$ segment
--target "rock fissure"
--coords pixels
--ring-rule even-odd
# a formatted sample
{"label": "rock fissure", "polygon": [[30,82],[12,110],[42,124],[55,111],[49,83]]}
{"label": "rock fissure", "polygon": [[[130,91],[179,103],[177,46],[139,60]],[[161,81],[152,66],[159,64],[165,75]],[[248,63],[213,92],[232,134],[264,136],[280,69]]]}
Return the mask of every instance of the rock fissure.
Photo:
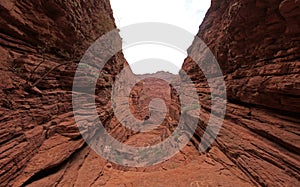
{"label": "rock fissure", "polygon": [[[212,111],[212,101],[220,95],[212,96],[205,77],[190,56],[186,58],[178,78],[170,73],[161,72],[151,75],[135,75],[131,72],[126,75],[128,79],[143,79],[131,89],[129,98],[125,93],[124,82],[116,86],[121,97],[112,98],[112,87],[118,75],[128,64],[121,51],[114,55],[103,68],[96,85],[95,99],[97,113],[107,132],[117,140],[131,146],[142,147],[155,145],[169,138],[177,127],[181,116],[186,124],[198,122],[197,128],[190,142],[171,158],[156,165],[141,168],[120,166],[101,157],[85,143],[77,127],[73,112],[72,99],[73,78],[79,62],[86,49],[98,38],[116,27],[109,1],[92,1],[76,0],[71,2],[60,0],[37,1],[33,0],[23,1],[6,0],[0,2],[0,74],[1,78],[0,103],[0,184],[4,186],[191,186],[299,186],[300,176],[299,148],[300,138],[299,120],[300,76],[300,35],[300,1],[290,0],[241,0],[223,1],[213,0],[197,35],[205,42],[217,59],[225,78],[227,94],[227,110],[223,125],[216,140],[205,153],[200,154],[198,150],[201,142],[208,143],[203,137],[211,113],[218,115],[217,111]],[[183,86],[187,79],[182,75],[183,70],[191,79],[198,94],[200,105],[182,106],[176,90],[191,89]],[[205,49],[196,40],[188,50],[188,54],[201,60],[205,60]],[[124,125],[137,123],[125,112],[129,110],[136,119],[147,121],[142,125],[151,131],[147,132],[134,131]],[[162,109],[160,104],[150,106],[151,99],[161,98],[166,106],[166,115],[161,123],[158,119]],[[96,139],[99,130],[87,126],[84,132],[91,133],[89,139]],[[78,110],[87,124],[97,120],[87,117],[91,114]],[[120,112],[122,118],[118,119],[116,111],[111,110],[117,103],[121,103]],[[161,80],[165,78],[172,80],[172,85]],[[88,108],[95,108],[85,101],[81,101]],[[177,137],[178,142],[185,137]],[[196,111],[200,111],[199,116],[195,115]]]}

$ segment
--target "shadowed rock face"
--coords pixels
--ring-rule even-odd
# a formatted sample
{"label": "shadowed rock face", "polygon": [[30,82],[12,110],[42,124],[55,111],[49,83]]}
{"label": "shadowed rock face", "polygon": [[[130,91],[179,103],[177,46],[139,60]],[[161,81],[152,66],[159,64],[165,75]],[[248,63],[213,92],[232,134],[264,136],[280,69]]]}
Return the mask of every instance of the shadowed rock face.
{"label": "shadowed rock face", "polygon": [[[299,157],[299,147],[300,143],[299,126],[300,66],[300,40],[299,36],[300,28],[300,2],[292,0],[272,0],[268,1],[254,0],[213,1],[205,19],[200,28],[198,35],[208,46],[216,57],[223,72],[226,83],[228,100],[226,118],[218,139],[215,144],[240,168],[254,181],[259,185],[266,186],[293,186],[299,183]],[[208,112],[210,108],[210,101],[207,96],[210,92],[204,76],[191,58],[187,58],[182,69],[196,82],[202,105],[202,120],[199,126],[203,127],[197,133],[200,137],[208,119]],[[189,49],[189,55],[202,60],[204,55],[200,52],[203,47],[195,42]]]}
{"label": "shadowed rock face", "polygon": [[[72,105],[72,84],[77,65],[85,50],[98,38],[115,27],[112,11],[108,0],[99,1],[89,0],[62,1],[64,0],[20,1],[0,1],[0,61],[0,181],[1,186],[189,186],[299,186],[300,175],[299,148],[299,96],[300,46],[299,29],[300,18],[299,1],[293,0],[276,1],[248,0],[219,1],[214,0],[199,31],[198,36],[205,41],[216,57],[225,76],[228,96],[227,112],[223,127],[215,143],[207,153],[200,155],[197,148],[208,120],[211,103],[210,92],[204,76],[191,58],[187,58],[182,68],[195,83],[201,104],[201,109],[190,108],[181,114],[178,95],[174,88],[179,88],[184,77],[180,80],[173,75],[162,72],[155,74],[153,79],[149,75],[137,76],[145,79],[134,86],[132,90],[119,83],[116,91],[120,92],[120,102],[129,102],[130,108],[123,104],[120,112],[128,110],[138,119],[151,119],[146,125],[156,125],[155,115],[160,112],[161,107],[154,105],[150,114],[149,104],[151,99],[160,98],[164,100],[168,111],[166,117],[159,127],[147,133],[135,132],[123,126],[113,113],[111,97],[112,85],[123,68],[128,65],[121,51],[112,57],[104,67],[97,83],[96,96],[97,112],[107,131],[118,140],[131,146],[148,146],[161,142],[173,132],[181,115],[187,124],[199,118],[193,114],[195,110],[201,110],[198,127],[193,139],[183,150],[167,161],[147,168],[131,168],[110,164],[87,146],[79,133],[73,116]],[[202,59],[202,47],[195,41],[189,50],[189,55]],[[134,79],[134,75],[129,71],[127,75],[128,80]],[[172,80],[172,86],[159,78]],[[128,99],[127,92],[132,96]]]}

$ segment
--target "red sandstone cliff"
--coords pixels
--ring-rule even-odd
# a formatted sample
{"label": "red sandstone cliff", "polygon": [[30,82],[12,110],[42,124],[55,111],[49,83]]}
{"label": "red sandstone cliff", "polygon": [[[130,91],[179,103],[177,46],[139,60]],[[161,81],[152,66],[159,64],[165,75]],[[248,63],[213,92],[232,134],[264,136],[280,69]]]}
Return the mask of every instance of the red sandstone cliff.
{"label": "red sandstone cliff", "polygon": [[[216,145],[240,168],[256,183],[263,186],[299,186],[299,171],[300,165],[299,161],[300,139],[299,133],[300,71],[300,2],[292,0],[271,0],[267,1],[261,0],[245,0],[223,1],[214,0],[197,35],[204,41],[215,55],[224,74],[226,85],[228,101],[226,119],[219,136],[216,141]],[[205,78],[191,58],[186,58],[183,68],[198,85],[198,90],[202,99],[203,119],[207,119],[210,106],[210,102],[205,99],[209,93]],[[189,50],[190,55],[201,59],[200,46],[195,42]],[[202,134],[204,128],[197,133]],[[205,120],[200,122],[205,124]]]}
{"label": "red sandstone cliff", "polygon": [[[8,1],[0,1],[1,16],[0,21],[0,79],[0,186],[200,186],[299,186],[300,175],[299,148],[299,94],[300,44],[299,32],[300,14],[299,1],[293,0],[246,0],[218,1],[214,0],[199,31],[198,36],[205,41],[217,58],[225,77],[228,96],[227,112],[223,127],[215,143],[207,153],[199,155],[197,147],[208,118],[210,109],[210,97],[206,82],[201,72],[190,58],[186,59],[182,69],[196,82],[201,104],[201,119],[193,139],[182,151],[166,162],[146,168],[134,168],[112,165],[89,148],[81,137],[73,117],[71,94],[73,78],[78,63],[84,52],[96,39],[115,27],[112,11],[108,1],[81,0],[71,1],[55,0],[41,1]],[[150,99],[155,97],[166,98],[171,94],[171,99],[165,99],[169,110],[166,118],[160,127],[149,133],[137,133],[124,128],[115,117],[111,109],[112,104],[110,100],[111,86],[116,76],[127,63],[122,54],[118,53],[105,66],[105,75],[100,76],[97,86],[97,107],[108,131],[117,139],[127,144],[143,146],[155,144],[169,136],[176,126],[180,114],[177,94],[174,89],[159,79],[146,79],[131,91],[130,105],[131,112],[138,118],[142,119],[149,114],[148,106]],[[195,41],[188,52],[201,59],[200,47]],[[186,124],[199,116],[193,116],[193,109],[188,109],[184,115]],[[177,79],[172,86],[179,87],[181,82]],[[155,76],[173,77],[171,75],[161,73]],[[121,110],[128,110],[125,105]],[[124,97],[121,101],[128,99]],[[159,106],[154,109],[159,110]]]}
{"label": "red sandstone cliff", "polygon": [[[0,92],[0,142],[1,146],[0,155],[0,186],[17,186],[28,184],[32,181],[59,170],[61,164],[69,160],[72,155],[84,146],[84,142],[81,138],[73,117],[71,95],[73,77],[78,63],[82,55],[92,42],[102,35],[115,27],[113,16],[109,1],[92,1],[86,2],[81,0],[75,1],[14,1],[0,1],[1,17],[0,48],[1,54],[0,75],[1,73]],[[111,59],[107,68],[110,78],[121,70],[126,63],[121,53]],[[100,83],[112,84],[111,79],[103,77]],[[110,93],[109,88],[102,88],[99,94]]]}

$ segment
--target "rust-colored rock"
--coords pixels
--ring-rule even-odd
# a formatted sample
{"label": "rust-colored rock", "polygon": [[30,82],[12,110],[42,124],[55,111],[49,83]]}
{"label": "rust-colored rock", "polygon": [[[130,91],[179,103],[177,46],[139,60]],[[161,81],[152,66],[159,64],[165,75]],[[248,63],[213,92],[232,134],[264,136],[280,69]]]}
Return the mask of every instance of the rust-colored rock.
{"label": "rust-colored rock", "polygon": [[[299,1],[290,0],[278,1],[247,0],[219,1],[213,0],[205,19],[200,28],[198,35],[208,46],[216,57],[223,72],[226,83],[228,100],[226,118],[222,129],[216,141],[216,145],[240,168],[258,185],[267,186],[299,186],[299,170],[300,166],[299,157],[300,139],[299,132],[300,92],[299,88],[300,68],[300,40],[299,36],[300,10]],[[196,83],[200,96],[202,106],[201,121],[199,125],[203,129],[198,129],[196,136],[201,137],[209,116],[210,102],[206,99],[210,93],[204,75],[194,70],[198,67],[191,58],[186,58],[183,68]],[[201,46],[194,43],[189,50],[189,55],[203,60],[203,54],[199,53]],[[187,119],[194,116],[188,115]]]}
{"label": "rust-colored rock", "polygon": [[[76,1],[16,1],[0,1],[1,16],[0,21],[1,32],[0,37],[0,61],[1,86],[0,95],[0,142],[1,146],[0,157],[0,186],[16,186],[27,185],[54,172],[60,174],[65,162],[85,146],[73,117],[71,93],[73,78],[78,62],[85,51],[97,38],[115,27],[113,16],[109,1],[89,1],[89,3],[80,0]],[[121,52],[110,60],[108,69],[112,77],[118,73],[126,63]],[[102,92],[110,92],[108,88],[102,88]],[[47,185],[59,182],[50,180]],[[112,84],[112,80],[108,80],[108,84]],[[101,106],[105,109],[105,103]]]}
{"label": "rust-colored rock", "polygon": [[[299,36],[300,6],[298,0],[244,0],[220,1],[214,0],[199,31],[198,36],[203,39],[216,57],[224,74],[228,95],[227,112],[221,132],[215,142],[206,153],[200,155],[197,149],[210,114],[211,104],[210,90],[202,73],[190,57],[186,58],[183,68],[195,83],[201,104],[201,109],[197,108],[181,109],[176,90],[186,78],[179,79],[168,73],[162,72],[152,75],[136,76],[142,80],[131,89],[118,84],[116,89],[122,97],[111,100],[112,85],[123,68],[128,65],[121,52],[117,53],[104,67],[97,83],[95,99],[99,116],[107,131],[118,140],[126,144],[136,146],[149,146],[160,142],[169,137],[176,127],[180,116],[184,118],[186,125],[198,119],[194,110],[201,110],[199,124],[191,141],[176,155],[164,162],[145,168],[132,168],[113,164],[98,155],[85,144],[77,128],[72,109],[72,84],[77,65],[84,52],[96,39],[115,27],[112,11],[108,0],[100,1],[88,0],[62,1],[64,0],[20,1],[0,1],[0,61],[0,186],[191,186],[299,186],[300,176],[299,148],[300,142],[299,118],[300,76],[300,40]],[[129,102],[130,106],[122,104],[121,111],[130,110],[135,117],[141,120],[146,120],[161,112],[161,106],[154,105],[151,112],[148,105],[153,98],[160,98],[166,102],[167,114],[161,125],[154,118],[145,126],[159,125],[151,132],[135,132],[123,126],[116,117],[112,108],[116,100],[122,103]],[[194,43],[189,50],[190,55],[202,59],[203,55],[198,44]],[[130,70],[126,75],[130,81],[136,77]],[[160,78],[173,80],[171,86]],[[85,107],[94,107],[87,103],[83,103]],[[97,130],[93,129],[91,136],[95,135]],[[130,99],[126,94],[128,90],[130,94]]]}

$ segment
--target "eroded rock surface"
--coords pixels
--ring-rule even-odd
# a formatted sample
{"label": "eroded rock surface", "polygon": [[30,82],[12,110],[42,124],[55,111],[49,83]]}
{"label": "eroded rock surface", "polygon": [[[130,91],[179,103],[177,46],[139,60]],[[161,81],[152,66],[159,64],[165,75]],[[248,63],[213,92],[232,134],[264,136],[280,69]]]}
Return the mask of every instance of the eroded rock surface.
{"label": "eroded rock surface", "polygon": [[[0,180],[1,186],[17,186],[26,185],[40,178],[46,177],[52,173],[60,173],[60,169],[66,161],[70,159],[75,153],[85,147],[84,141],[78,131],[72,112],[72,82],[77,65],[85,50],[99,37],[115,27],[109,1],[45,1],[9,1],[0,1],[1,17],[0,47],[1,55],[0,72],[1,76],[0,89],[0,141],[1,145],[0,156]],[[120,52],[109,61],[109,65],[103,68],[108,74],[100,77],[99,82],[100,87],[98,103],[107,103],[100,106],[106,109],[109,97],[101,97],[101,94],[110,93],[110,88],[103,86],[112,84],[114,76],[127,64]],[[111,120],[111,115],[106,115],[107,120]]]}
{"label": "eroded rock surface", "polygon": [[[205,78],[192,59],[186,58],[183,68],[195,83],[201,103],[201,107],[187,108],[182,111],[175,88],[180,87],[185,78],[180,79],[170,74],[161,72],[155,75],[137,76],[144,79],[132,88],[123,87],[122,81],[116,85],[120,97],[111,100],[112,86],[121,70],[128,65],[121,52],[110,59],[101,72],[97,83],[96,96],[97,112],[107,131],[119,141],[132,146],[147,146],[159,143],[170,136],[174,130],[181,114],[187,124],[198,120],[199,116],[195,116],[195,110],[200,110],[200,119],[197,130],[191,142],[173,157],[164,162],[150,167],[140,168],[127,167],[113,164],[101,157],[85,144],[75,122],[72,106],[72,84],[77,65],[85,50],[98,38],[115,27],[112,11],[108,0],[101,1],[85,0],[66,1],[60,0],[26,1],[0,1],[1,16],[0,47],[0,81],[0,186],[192,186],[299,186],[299,142],[299,55],[299,0],[270,1],[256,0],[212,1],[212,5],[197,35],[205,41],[217,58],[225,77],[228,99],[226,119],[217,140],[205,154],[199,154],[198,149],[199,142],[207,124],[212,98]],[[137,132],[124,127],[115,114],[112,108],[117,101],[121,103],[120,114],[129,110],[139,120],[154,119],[145,124],[150,127],[160,125],[149,133]],[[157,122],[155,116],[161,112],[161,107],[156,105],[150,111],[149,104],[152,98],[160,98],[166,102],[167,114],[161,125]],[[199,59],[203,57],[200,46],[195,42],[188,51]],[[135,79],[130,70],[126,75],[128,80]],[[159,78],[171,79],[172,87]],[[80,101],[87,108],[92,107],[89,102]],[[91,128],[91,136],[97,135],[97,129]],[[130,102],[130,107],[123,104]],[[91,124],[94,119],[89,119]]]}
{"label": "eroded rock surface", "polygon": [[[214,0],[199,31],[198,35],[207,45],[216,57],[223,72],[226,85],[228,102],[226,118],[222,129],[216,141],[216,145],[240,168],[258,185],[267,186],[290,186],[299,185],[299,157],[299,147],[300,143],[299,128],[299,101],[300,42],[299,34],[300,10],[299,1],[290,0],[278,1],[247,0],[219,1]],[[196,59],[186,58],[183,68],[195,82],[201,99],[202,115],[200,125],[202,129],[197,130],[200,138],[208,120],[211,103],[210,91],[207,84],[206,79],[197,66],[194,61],[200,61],[205,62],[205,54],[199,52],[206,47],[194,41],[188,53]]]}

